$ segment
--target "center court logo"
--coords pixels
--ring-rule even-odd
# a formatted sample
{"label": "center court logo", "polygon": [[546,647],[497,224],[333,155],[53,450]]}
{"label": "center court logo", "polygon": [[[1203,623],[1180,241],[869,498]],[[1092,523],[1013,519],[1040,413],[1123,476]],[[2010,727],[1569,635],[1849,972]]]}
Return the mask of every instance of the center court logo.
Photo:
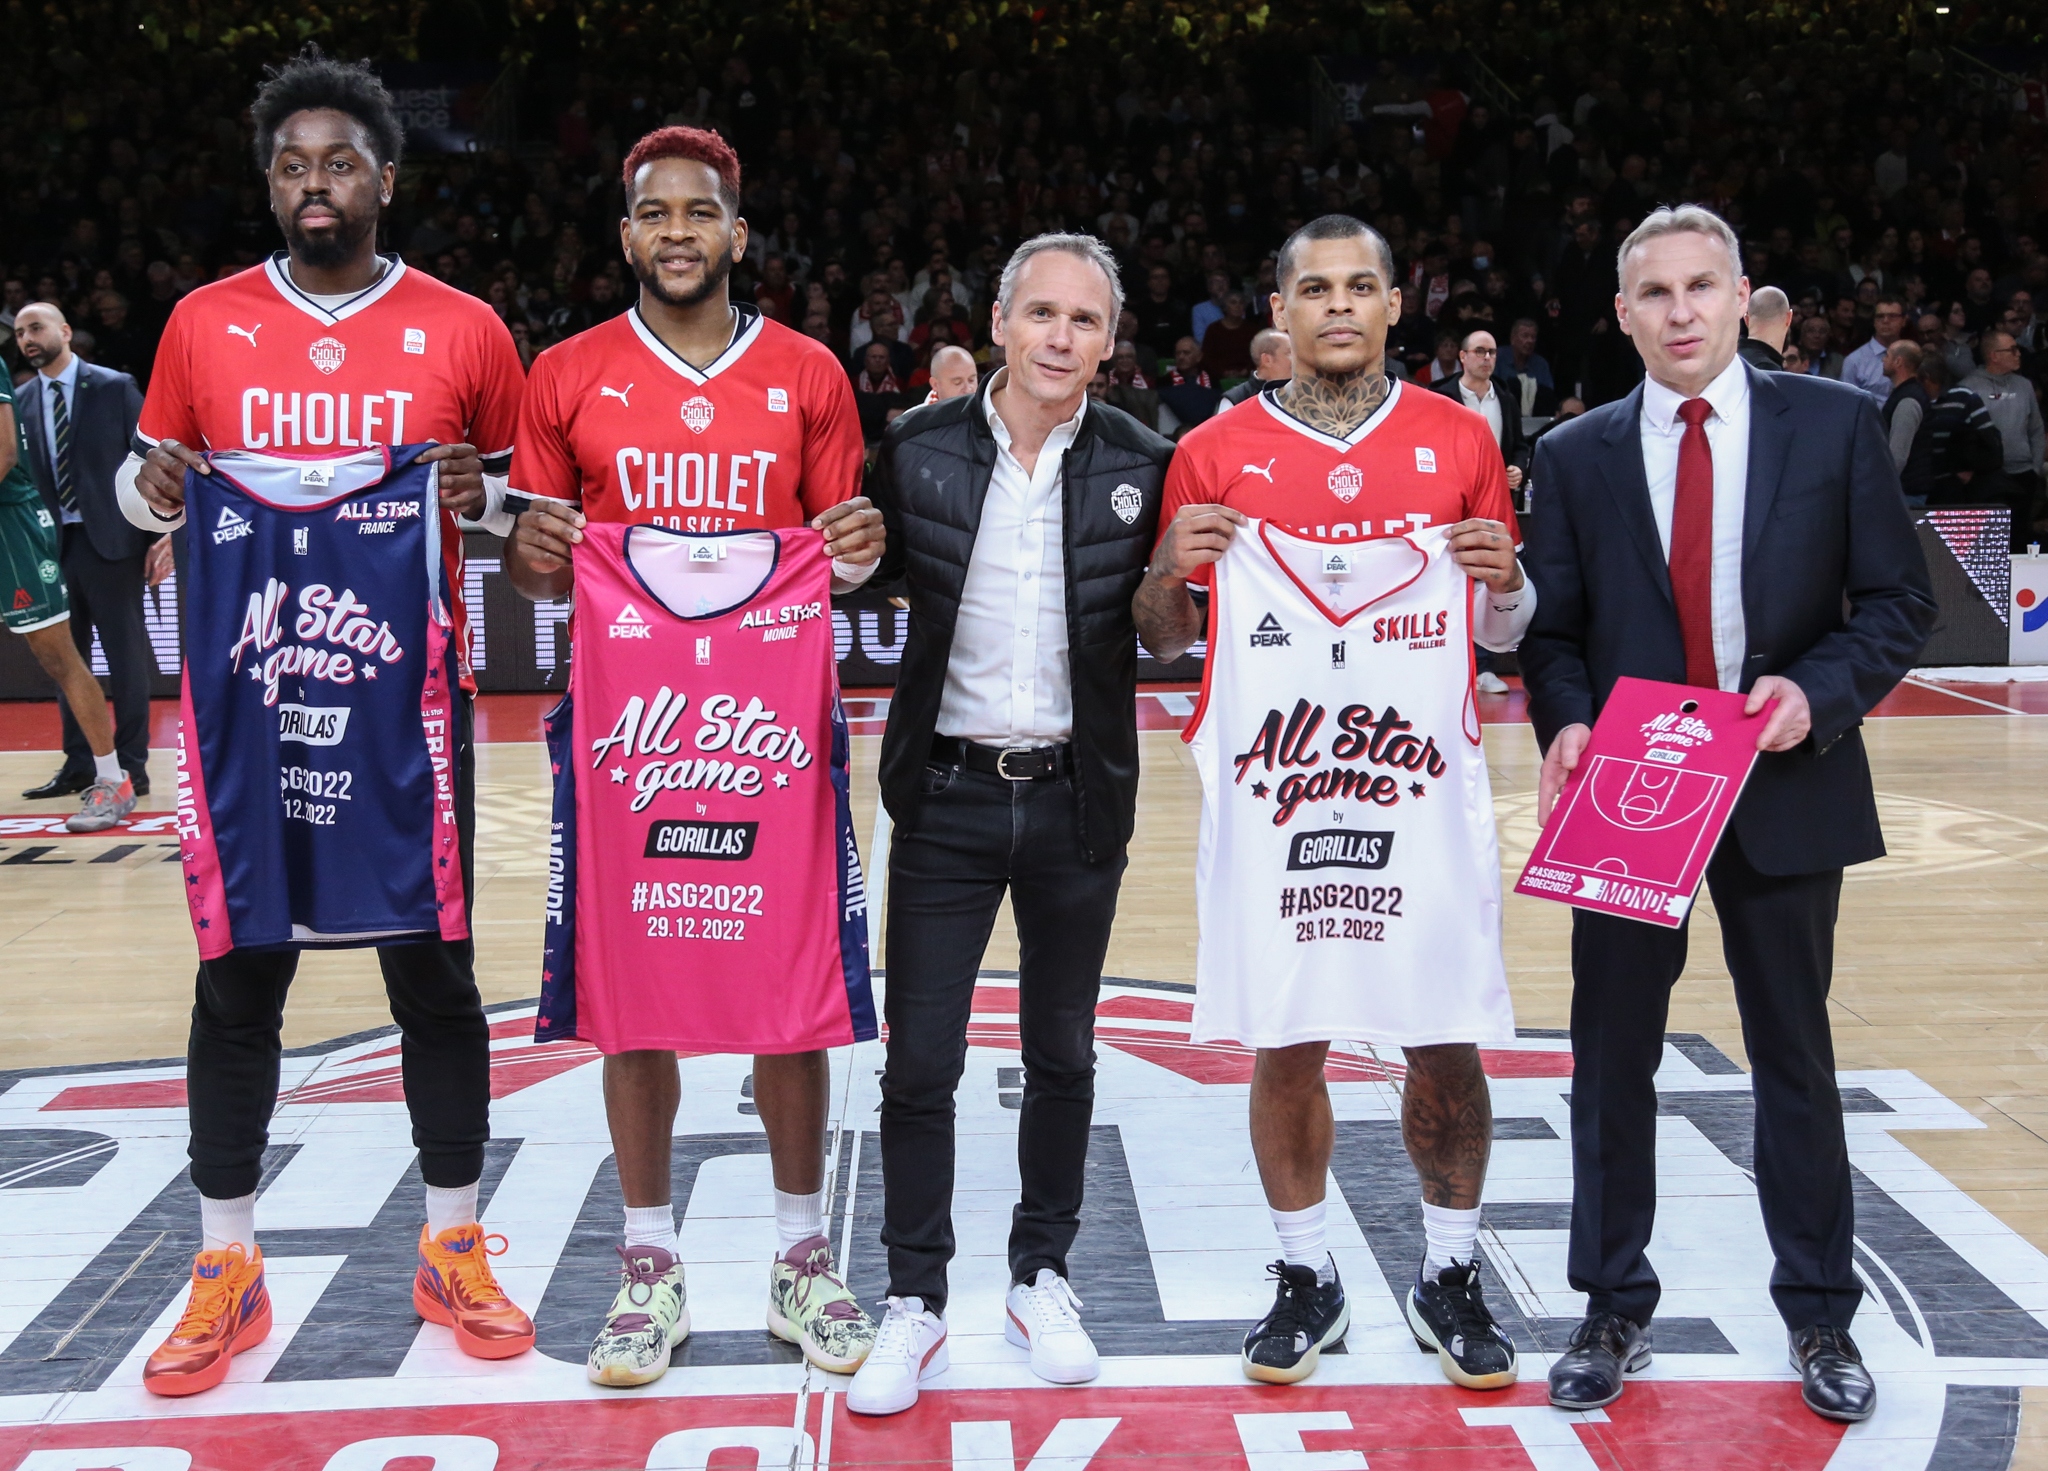
{"label": "center court logo", "polygon": [[626,603],[607,631],[611,638],[622,638],[645,639],[651,638],[651,629],[632,604]]}
{"label": "center court logo", "polygon": [[223,506],[212,536],[213,544],[218,545],[251,535],[254,529],[249,522],[240,516],[230,507]]}
{"label": "center court logo", "polygon": [[1291,633],[1283,629],[1273,614],[1269,611],[1249,636],[1250,646],[1255,648],[1266,647],[1285,647],[1291,644]]}
{"label": "center court logo", "polygon": [[1363,479],[1362,471],[1355,465],[1343,463],[1330,470],[1327,483],[1330,490],[1341,502],[1348,504],[1360,493]]}
{"label": "center court logo", "polygon": [[308,355],[313,366],[324,375],[332,375],[343,366],[347,350],[345,344],[330,335],[317,340],[310,345]]}
{"label": "center court logo", "polygon": [[699,395],[685,402],[681,407],[681,419],[693,433],[700,434],[706,431],[712,424],[716,408],[709,399]]}

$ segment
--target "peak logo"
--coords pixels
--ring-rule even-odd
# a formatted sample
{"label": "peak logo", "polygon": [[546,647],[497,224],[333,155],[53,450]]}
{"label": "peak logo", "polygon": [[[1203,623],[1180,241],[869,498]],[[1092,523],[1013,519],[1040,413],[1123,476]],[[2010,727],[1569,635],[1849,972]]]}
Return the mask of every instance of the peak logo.
{"label": "peak logo", "polygon": [[1291,643],[1291,633],[1281,627],[1274,614],[1268,612],[1249,636],[1250,646],[1254,648],[1269,647],[1288,647]]}
{"label": "peak logo", "polygon": [[212,542],[217,545],[249,536],[253,533],[253,526],[230,507],[223,506],[212,535]]}
{"label": "peak logo", "polygon": [[651,628],[631,603],[627,603],[609,627],[608,634],[609,638],[651,639]]}

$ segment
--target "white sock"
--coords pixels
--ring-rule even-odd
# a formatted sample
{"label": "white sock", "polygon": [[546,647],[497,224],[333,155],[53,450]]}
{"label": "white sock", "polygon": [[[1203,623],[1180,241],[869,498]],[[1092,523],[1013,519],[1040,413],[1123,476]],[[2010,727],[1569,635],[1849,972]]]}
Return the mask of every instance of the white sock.
{"label": "white sock", "polygon": [[625,1207],[625,1246],[657,1246],[673,1256],[679,1251],[672,1202],[650,1207]]}
{"label": "white sock", "polygon": [[232,1244],[240,1243],[245,1251],[254,1252],[255,1236],[253,1219],[256,1195],[252,1193],[232,1199],[214,1199],[201,1196],[203,1251],[223,1251]]}
{"label": "white sock", "polygon": [[1467,1210],[1433,1206],[1425,1201],[1422,1206],[1427,1242],[1424,1270],[1425,1275],[1432,1278],[1455,1262],[1471,1262],[1476,1259],[1481,1210],[1477,1207]]}
{"label": "white sock", "polygon": [[436,1237],[452,1227],[478,1224],[479,1181],[462,1187],[425,1187],[426,1205],[429,1235]]}
{"label": "white sock", "polygon": [[97,780],[109,782],[118,787],[126,777],[118,759],[117,753],[111,752],[104,756],[93,756]]}
{"label": "white sock", "polygon": [[1334,1279],[1334,1265],[1326,1246],[1327,1201],[1323,1201],[1302,1210],[1289,1212],[1268,1208],[1281,1244],[1284,1260],[1291,1264],[1314,1267],[1317,1271],[1319,1281],[1325,1284]]}
{"label": "white sock", "polygon": [[799,1243],[823,1234],[823,1188],[808,1194],[791,1194],[778,1189],[774,1191],[776,1224],[780,1251],[786,1252]]}

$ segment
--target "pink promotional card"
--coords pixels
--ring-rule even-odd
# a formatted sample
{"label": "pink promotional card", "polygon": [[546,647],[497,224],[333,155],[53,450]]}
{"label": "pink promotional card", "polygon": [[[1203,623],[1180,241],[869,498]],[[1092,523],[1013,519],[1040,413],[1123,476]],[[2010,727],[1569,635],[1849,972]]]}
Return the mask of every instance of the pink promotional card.
{"label": "pink promotional card", "polygon": [[1744,717],[1745,695],[1624,677],[1617,681],[1574,772],[1570,775],[1514,891],[1675,929],[1683,923],[1757,755],[1756,742],[1777,702],[1771,701],[1755,716]]}

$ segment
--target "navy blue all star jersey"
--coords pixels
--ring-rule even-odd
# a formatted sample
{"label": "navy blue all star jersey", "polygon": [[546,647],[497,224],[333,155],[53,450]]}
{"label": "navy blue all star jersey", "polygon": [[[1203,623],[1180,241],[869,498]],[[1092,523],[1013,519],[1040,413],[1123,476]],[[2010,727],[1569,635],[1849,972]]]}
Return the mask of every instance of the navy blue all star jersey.
{"label": "navy blue all star jersey", "polygon": [[456,657],[441,555],[437,465],[420,463],[421,444],[315,460],[230,451],[211,456],[212,474],[186,474],[188,534],[177,815],[188,900],[202,959],[238,948],[364,945],[396,940],[468,935],[454,794]]}

